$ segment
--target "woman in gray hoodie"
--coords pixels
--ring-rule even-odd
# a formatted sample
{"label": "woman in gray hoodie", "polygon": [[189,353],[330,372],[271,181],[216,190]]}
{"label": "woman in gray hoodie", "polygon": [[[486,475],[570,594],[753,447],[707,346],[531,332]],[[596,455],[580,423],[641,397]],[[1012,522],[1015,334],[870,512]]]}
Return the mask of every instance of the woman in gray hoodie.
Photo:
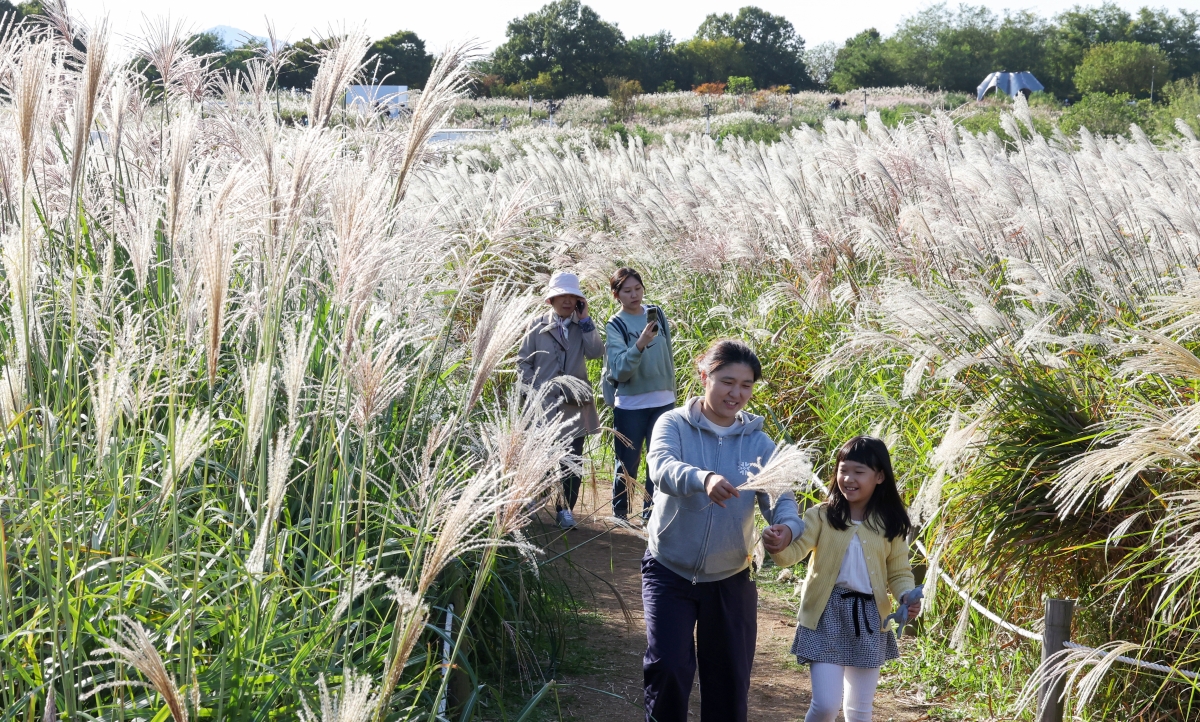
{"label": "woman in gray hoodie", "polygon": [[742,411],[762,375],[759,359],[746,344],[737,340],[715,341],[697,363],[705,394],[663,415],[656,424],[647,459],[654,488],[654,506],[648,529],[649,545],[642,562],[642,591],[648,644],[643,663],[646,719],[658,722],[686,722],[688,701],[699,661],[701,722],[745,722],[757,630],[757,591],[748,569],[757,536],[754,526],[755,501],[771,526],[763,541],[771,553],[783,550],[803,529],[793,494],[788,493],[777,499],[772,509],[768,494],[737,490],[756,464],[766,464],[774,452],[775,444],[762,430],[763,418]]}

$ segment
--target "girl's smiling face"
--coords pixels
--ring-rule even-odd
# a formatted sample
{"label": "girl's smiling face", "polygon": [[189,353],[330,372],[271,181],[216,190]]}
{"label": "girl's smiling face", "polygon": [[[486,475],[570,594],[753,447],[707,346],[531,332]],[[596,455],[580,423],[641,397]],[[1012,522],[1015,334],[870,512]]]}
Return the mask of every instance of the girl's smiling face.
{"label": "girl's smiling face", "polygon": [[838,462],[836,480],[839,489],[851,506],[852,511],[864,509],[867,503],[871,498],[876,488],[884,479],[884,472],[876,470],[865,464],[849,460]]}
{"label": "girl's smiling face", "polygon": [[711,373],[701,372],[701,378],[704,388],[704,406],[707,411],[710,419],[722,426],[730,426],[736,419],[737,413],[745,407],[751,396],[755,385],[754,371],[746,364],[738,363],[731,363]]}

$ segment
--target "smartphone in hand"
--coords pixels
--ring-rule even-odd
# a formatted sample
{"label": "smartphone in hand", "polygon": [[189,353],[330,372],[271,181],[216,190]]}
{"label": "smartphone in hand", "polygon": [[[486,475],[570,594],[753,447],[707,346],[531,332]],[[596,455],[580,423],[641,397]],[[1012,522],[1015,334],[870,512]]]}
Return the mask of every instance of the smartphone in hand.
{"label": "smartphone in hand", "polygon": [[581,299],[576,302],[575,306],[575,310],[577,314],[581,314],[585,311],[586,304],[584,300]]}
{"label": "smartphone in hand", "polygon": [[647,309],[647,325],[653,327],[653,331],[657,334],[658,328],[658,309],[655,307],[651,307]]}

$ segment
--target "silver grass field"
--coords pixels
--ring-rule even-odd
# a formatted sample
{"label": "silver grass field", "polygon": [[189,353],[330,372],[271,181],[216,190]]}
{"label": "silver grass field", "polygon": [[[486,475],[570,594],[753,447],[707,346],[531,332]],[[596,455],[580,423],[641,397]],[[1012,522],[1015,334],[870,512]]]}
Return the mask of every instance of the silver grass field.
{"label": "silver grass field", "polygon": [[[59,8],[41,24],[9,28],[0,42],[0,230],[3,293],[0,305],[0,550],[0,718],[390,720],[455,716],[524,719],[554,686],[535,621],[569,609],[529,611],[545,597],[530,513],[549,500],[569,449],[533,391],[516,387],[511,358],[549,270],[578,270],[604,308],[605,277],[620,264],[637,265],[678,328],[682,388],[697,388],[687,364],[712,337],[745,336],[766,360],[767,384],[752,404],[790,451],[762,473],[773,495],[790,487],[815,502],[833,448],[857,432],[886,438],[929,555],[913,562],[944,571],[1006,619],[1036,630],[1044,596],[1078,598],[1076,641],[1200,670],[1200,391],[1200,142],[1179,122],[1180,139],[1156,145],[1135,127],[1131,139],[1036,134],[1024,103],[1002,121],[1009,140],[965,133],[943,112],[888,129],[874,112],[862,123],[832,119],[768,145],[670,132],[656,145],[530,128],[457,150],[427,143],[466,94],[473,46],[448,47],[410,115],[399,121],[340,109],[342,93],[366,68],[367,36],[350,31],[326,53],[305,106],[306,126],[280,122],[271,56],[252,62],[246,76],[215,77],[187,50],[182,25],[149,24],[137,52],[159,72],[153,84],[129,72],[103,22],[87,27]],[[987,625],[929,573],[921,634],[885,674],[909,694],[983,718],[1031,714],[1021,688],[1036,666],[1037,647]],[[1196,714],[1195,681],[1114,666],[1110,657],[1066,656],[1071,710],[1081,718],[1188,719]],[[443,648],[471,678],[466,696],[442,670]],[[496,686],[506,664],[516,679],[506,692]]]}

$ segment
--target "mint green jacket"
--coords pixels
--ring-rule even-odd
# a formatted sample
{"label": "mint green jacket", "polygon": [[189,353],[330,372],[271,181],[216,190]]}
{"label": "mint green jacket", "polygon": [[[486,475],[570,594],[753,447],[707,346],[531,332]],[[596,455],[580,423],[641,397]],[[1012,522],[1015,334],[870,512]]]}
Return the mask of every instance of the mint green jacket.
{"label": "mint green jacket", "polygon": [[646,326],[646,313],[635,317],[622,311],[617,314],[625,323],[628,331],[628,338],[624,337],[618,326],[610,320],[606,327],[606,338],[607,366],[612,377],[617,383],[616,396],[630,396],[655,391],[676,390],[676,374],[669,323],[659,323],[659,335],[643,350],[637,349],[636,340]]}

